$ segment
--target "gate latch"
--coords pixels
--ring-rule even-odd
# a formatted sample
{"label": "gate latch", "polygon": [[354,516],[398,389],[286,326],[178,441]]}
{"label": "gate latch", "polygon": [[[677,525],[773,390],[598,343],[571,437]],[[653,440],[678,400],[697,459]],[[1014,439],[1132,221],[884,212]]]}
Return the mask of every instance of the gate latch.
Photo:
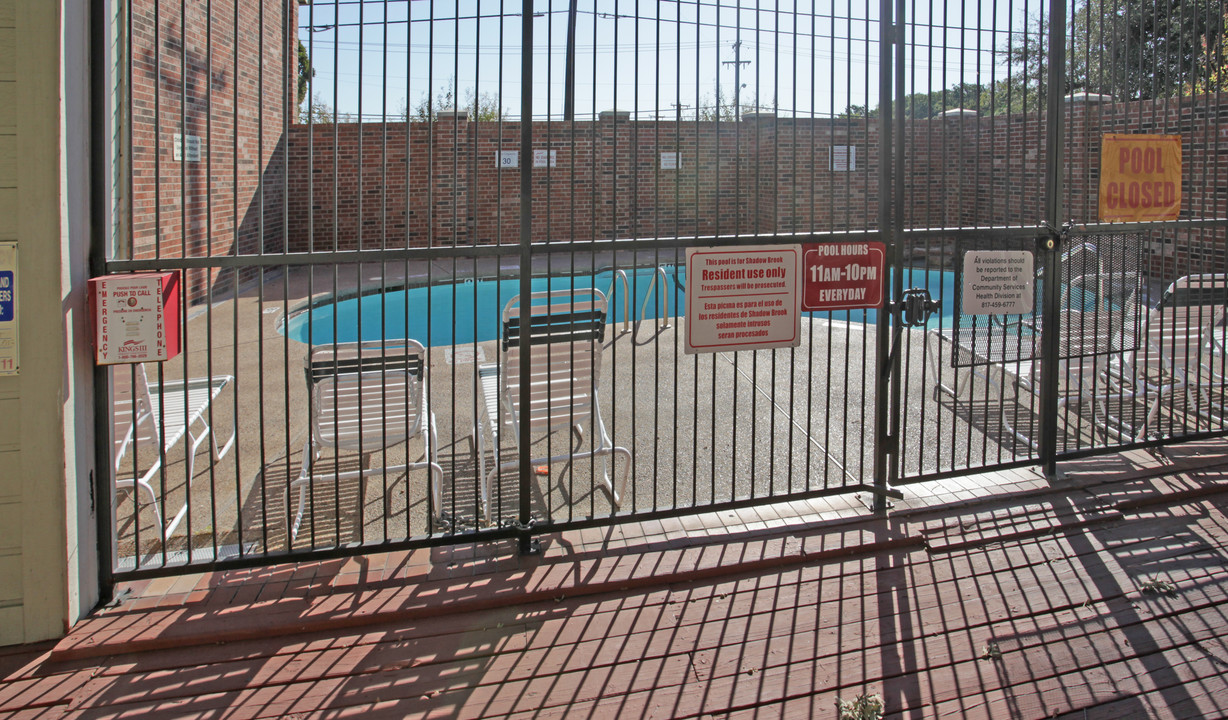
{"label": "gate latch", "polygon": [[926,288],[910,288],[903,291],[902,297],[895,305],[897,320],[902,327],[923,327],[932,315],[940,309],[941,301],[933,299]]}

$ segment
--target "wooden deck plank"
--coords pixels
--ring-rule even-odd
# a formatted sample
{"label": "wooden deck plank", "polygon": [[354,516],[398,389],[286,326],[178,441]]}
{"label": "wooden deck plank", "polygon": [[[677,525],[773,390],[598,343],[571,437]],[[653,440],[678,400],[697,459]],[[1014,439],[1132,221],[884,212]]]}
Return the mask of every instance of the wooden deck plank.
{"label": "wooden deck plank", "polygon": [[[540,675],[549,674],[549,668],[545,668],[540,665],[530,663],[538,672],[533,674],[540,679]],[[506,683],[507,677],[499,676],[492,681],[500,683]],[[744,654],[755,654],[753,649],[743,648]],[[427,686],[427,693],[435,692],[435,690]],[[567,701],[570,704],[575,699],[568,696]],[[718,659],[714,664],[721,665]],[[748,671],[753,671],[755,668],[749,668]],[[446,698],[445,704],[449,702]],[[740,671],[745,668],[739,668]]]}
{"label": "wooden deck plank", "polygon": [[[1157,720],[1187,720],[1191,718],[1208,718],[1228,716],[1228,704],[1224,700],[1228,695],[1228,676],[1221,667],[1215,667],[1211,673],[1182,684],[1182,698],[1174,701],[1172,694],[1164,692],[1169,688],[1161,688],[1125,698],[1075,710],[1058,716],[1053,720],[1120,720],[1124,718],[1145,717]],[[1179,665],[1185,661],[1178,657],[1174,662]]]}
{"label": "wooden deck plank", "polygon": [[[970,658],[954,665],[926,665],[933,690],[917,706],[934,705],[940,709],[957,705],[964,711],[966,680],[974,677],[978,693],[985,696],[1000,691],[1004,697],[1024,695],[1042,697],[1053,687],[1066,688],[1083,687],[1089,702],[1114,698],[1093,693],[1114,689],[1112,683],[1097,687],[1102,667],[1128,668],[1132,676],[1138,674],[1150,655],[1179,650],[1187,652],[1228,633],[1228,621],[1220,614],[1218,621],[1194,632],[1178,628],[1199,614],[1225,601],[1220,597],[1196,610],[1119,625],[1108,621],[1103,628],[1085,632],[1078,626],[1056,628],[1057,632],[1028,633],[1027,642],[1009,645],[997,659]],[[1109,617],[1114,620],[1128,613],[1129,603],[1124,603]],[[1054,706],[1047,704],[1042,708],[1045,714],[1055,712]]]}
{"label": "wooden deck plank", "polygon": [[[1210,662],[1190,663],[1183,658],[1193,646],[1185,645],[1166,653],[1158,653],[1125,661],[1085,667],[1041,683],[1013,686],[1009,689],[988,691],[959,697],[940,704],[930,710],[931,717],[994,718],[1046,718],[1079,711],[1083,709],[1128,697],[1150,696],[1162,698],[1162,704],[1190,706],[1202,702],[1184,689],[1211,677],[1210,673],[1222,673],[1222,668],[1215,670]],[[1228,717],[1228,696],[1220,695],[1211,699],[1216,709],[1203,715],[1187,715],[1183,717]],[[1166,676],[1159,684],[1153,680],[1149,671],[1158,667]]]}
{"label": "wooden deck plank", "polygon": [[724,545],[717,543],[637,554],[593,554],[575,562],[542,564],[524,576],[518,573],[451,580],[417,586],[405,583],[359,592],[346,598],[294,599],[272,603],[258,622],[248,614],[225,610],[201,615],[179,608],[143,613],[123,613],[84,620],[81,630],[60,642],[53,653],[57,660],[182,646],[188,642],[235,641],[268,636],[273,630],[289,634],[326,630],[334,631],[382,622],[400,622],[442,615],[454,608],[473,611],[548,600],[561,595],[588,594],[626,590],[659,583],[660,575],[699,580],[739,571],[750,572],[834,556],[872,552],[876,549],[913,541],[899,536],[881,541],[857,526],[806,540],[777,536]]}
{"label": "wooden deck plank", "polygon": [[[699,716],[705,713],[763,717],[833,716],[835,698],[879,691],[896,717],[1031,716],[1088,708],[1104,717],[1169,701],[1194,713],[1223,714],[1228,606],[1228,495],[1199,478],[1167,476],[1002,499],[956,510],[911,511],[896,520],[747,536],[712,547],[669,543],[541,560],[522,571],[447,575],[403,557],[374,557],[361,575],[322,567],[237,571],[208,602],[149,612],[113,611],[92,626],[106,643],[192,637],[160,632],[185,621],[200,629],[238,622],[248,628],[282,622],[270,636],[237,638],[229,644],[139,649],[137,653],[24,664],[0,676],[0,711],[87,717],[282,717],[302,712],[342,717],[440,717]],[[332,584],[342,592],[227,607],[236,584],[296,582]],[[443,615],[427,616],[427,596],[452,590],[459,594]],[[1175,595],[1146,593],[1145,582],[1172,582]],[[981,658],[991,640],[1002,654]]]}
{"label": "wooden deck plank", "polygon": [[[230,670],[224,673],[226,675],[233,678],[245,678],[250,679],[257,676],[241,671]],[[608,625],[603,625],[597,628],[599,635],[605,635],[608,631]],[[538,639],[548,644],[559,643],[558,638],[546,638],[544,639]],[[710,612],[705,612],[703,615],[702,620],[706,622],[711,622],[713,619]],[[734,632],[730,634],[736,637],[740,637],[744,643],[748,639],[748,635]],[[786,625],[795,631],[799,629],[799,628],[796,622],[791,622]],[[775,608],[778,612],[782,609],[779,604],[775,604]],[[499,677],[497,681],[507,680],[504,677]],[[332,665],[332,661],[327,661],[325,665]],[[484,671],[489,672],[493,669],[488,667]],[[865,642],[866,639],[863,635],[861,642]],[[355,672],[354,668],[350,668],[349,672]],[[153,680],[157,681],[157,676],[155,675]],[[847,617],[842,620],[847,623]],[[158,686],[155,681],[152,686]],[[720,618],[727,622],[727,618]],[[270,682],[274,682],[273,678],[270,678]],[[734,628],[726,628],[726,630],[731,630]],[[584,663],[588,663],[587,659]],[[539,671],[542,668],[538,667]]]}
{"label": "wooden deck plank", "polygon": [[[223,668],[215,668],[218,673],[239,681],[250,682],[252,678],[259,677],[244,667],[252,664],[250,660],[236,663],[231,663]],[[604,637],[610,632],[609,621],[597,623],[590,622],[586,623],[586,630],[598,637]],[[543,638],[539,635],[534,641],[549,645],[562,644],[558,637],[547,637]],[[148,691],[142,690],[141,692],[156,693],[160,673],[153,673],[151,676],[152,682]],[[183,673],[179,680],[190,681],[195,672],[190,668]],[[662,621],[667,628],[674,625],[670,620],[658,621],[653,624],[661,625]],[[710,614],[706,612],[703,620],[707,621],[711,620]],[[214,671],[212,667],[205,672],[210,673]],[[401,657],[405,657],[407,653],[402,652]],[[407,648],[399,648],[403,651]],[[331,666],[331,662],[325,664]],[[191,683],[195,687],[196,683]]]}

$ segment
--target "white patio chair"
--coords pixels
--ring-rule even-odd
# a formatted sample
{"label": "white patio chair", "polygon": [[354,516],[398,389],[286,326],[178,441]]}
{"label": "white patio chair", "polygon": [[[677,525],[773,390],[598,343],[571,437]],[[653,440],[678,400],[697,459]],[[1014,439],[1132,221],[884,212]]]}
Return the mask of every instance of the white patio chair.
{"label": "white patio chair", "polygon": [[[169,538],[185,517],[190,499],[190,486],[195,473],[194,459],[201,446],[210,439],[214,457],[219,460],[226,455],[233,445],[236,437],[233,411],[231,415],[231,437],[220,449],[209,422],[209,410],[213,401],[235,379],[229,375],[165,381],[150,387],[144,364],[137,364],[131,368],[118,366],[113,372],[113,408],[115,489],[134,488],[147,494],[164,538]],[[162,467],[166,456],[185,436],[191,442],[185,453],[185,501],[170,523],[163,528],[163,518],[152,480]],[[143,447],[160,448],[150,468],[141,473],[136,459],[130,462],[132,473],[125,475],[124,458],[131,448],[135,458]]]}
{"label": "white patio chair", "polygon": [[[310,397],[310,433],[304,446],[302,469],[290,487],[299,489],[297,509],[291,525],[291,541],[295,540],[304,515],[308,483],[346,479],[384,472],[397,473],[426,468],[433,509],[432,521],[438,525],[444,523],[442,509],[442,469],[437,460],[438,439],[434,415],[428,405],[425,347],[415,340],[348,342],[314,347],[308,355],[305,370]],[[425,461],[368,468],[371,453],[386,449],[420,435],[426,436]],[[324,446],[361,453],[363,468],[351,471],[313,471],[313,464]]]}
{"label": "white patio chair", "polygon": [[1220,412],[1220,416],[1210,415],[1216,422],[1223,422],[1223,404],[1215,399],[1214,389],[1222,390],[1227,384],[1215,346],[1216,332],[1221,332],[1228,302],[1228,274],[1198,274],[1180,278],[1168,287],[1155,307],[1140,314],[1140,324],[1127,324],[1121,343],[1124,350],[1106,374],[1111,388],[1100,400],[1104,402],[1114,399],[1143,399],[1147,409],[1140,423],[1134,424],[1122,416],[1106,415],[1106,430],[1115,437],[1126,440],[1143,440],[1153,426],[1165,401],[1171,402],[1179,390],[1186,393],[1187,407],[1202,413],[1200,401],[1210,400],[1210,407]]}
{"label": "white patio chair", "polygon": [[[569,427],[580,442],[583,437],[583,424],[592,423],[594,447],[586,452],[568,452],[530,460],[531,464],[549,464],[598,456],[603,456],[603,485],[615,509],[620,506],[632,457],[628,449],[614,445],[604,426],[597,392],[602,364],[602,347],[607,315],[607,301],[598,289],[582,289],[535,292],[530,295],[526,322],[520,296],[513,297],[502,310],[501,362],[478,367],[479,387],[483,398],[474,431],[479,466],[482,515],[490,521],[491,483],[500,471],[517,465],[516,460],[501,460],[500,438],[505,433],[518,443],[520,423],[527,417],[532,432],[549,432]],[[530,407],[523,415],[520,394],[521,352],[519,343],[522,330],[529,333]],[[612,484],[610,463],[617,454],[625,459],[621,481],[617,488]],[[495,450],[496,462],[488,474],[486,469],[484,434]]]}
{"label": "white patio chair", "polygon": [[[949,386],[942,377],[935,380],[934,399],[938,399],[940,393],[948,395],[957,402],[968,381],[960,379],[959,368],[966,368],[969,376],[979,377],[992,387],[1002,390],[996,376],[1005,373],[1010,381],[1028,392],[1035,392],[1034,383],[1039,380],[1039,359],[1042,322],[1040,313],[1007,323],[1001,316],[990,316],[992,322],[957,329],[941,328],[929,332],[930,336],[939,339],[939,353],[943,345],[949,345],[951,362],[954,370]],[[1065,321],[1059,331],[1064,370],[1074,369],[1076,378],[1096,364],[1082,361],[1093,355],[1103,355],[1114,350],[1114,337],[1121,334],[1121,325],[1130,309],[1134,307],[1141,288],[1140,275],[1136,272],[1082,274],[1063,285],[1059,302],[1060,312]],[[1099,367],[1102,372],[1106,366],[1102,359]],[[1072,364],[1069,360],[1081,357],[1080,361]]]}

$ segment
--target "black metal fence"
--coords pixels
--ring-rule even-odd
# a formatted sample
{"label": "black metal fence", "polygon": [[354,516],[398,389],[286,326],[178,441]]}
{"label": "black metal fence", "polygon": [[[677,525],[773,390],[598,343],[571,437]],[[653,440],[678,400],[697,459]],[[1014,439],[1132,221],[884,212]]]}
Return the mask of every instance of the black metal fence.
{"label": "black metal fence", "polygon": [[[1098,14],[1088,2],[924,7],[901,2],[844,11],[809,2],[767,6],[706,2],[575,4],[550,0],[447,6],[401,0],[133,2],[117,21],[127,49],[114,78],[124,124],[118,224],[104,272],[181,272],[184,352],[167,362],[114,366],[104,400],[112,475],[98,481],[113,510],[105,581],[290,558],[513,537],[528,550],[536,533],[858,492],[882,502],[909,484],[988,469],[1033,464],[1223,432],[1228,154],[1223,141],[1224,12],[1125,3]],[[803,314],[795,348],[686,353],[686,248],[871,242],[887,248],[883,307]],[[1101,140],[1108,132],[1181,136],[1178,219],[1101,223]],[[978,258],[1014,269],[1003,298],[975,297],[999,278],[973,268]],[[1128,41],[1140,25],[1164,34],[1165,43]]]}

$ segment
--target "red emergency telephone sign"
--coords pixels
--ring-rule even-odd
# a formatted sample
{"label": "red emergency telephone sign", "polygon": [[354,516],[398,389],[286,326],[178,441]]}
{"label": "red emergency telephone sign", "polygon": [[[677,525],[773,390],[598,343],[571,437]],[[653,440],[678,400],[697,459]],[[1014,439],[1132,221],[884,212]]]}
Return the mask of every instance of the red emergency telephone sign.
{"label": "red emergency telephone sign", "polygon": [[100,365],[164,361],[177,356],[181,348],[180,306],[179,301],[180,276],[178,271],[113,275],[91,279],[89,297],[94,328],[95,362]]}

